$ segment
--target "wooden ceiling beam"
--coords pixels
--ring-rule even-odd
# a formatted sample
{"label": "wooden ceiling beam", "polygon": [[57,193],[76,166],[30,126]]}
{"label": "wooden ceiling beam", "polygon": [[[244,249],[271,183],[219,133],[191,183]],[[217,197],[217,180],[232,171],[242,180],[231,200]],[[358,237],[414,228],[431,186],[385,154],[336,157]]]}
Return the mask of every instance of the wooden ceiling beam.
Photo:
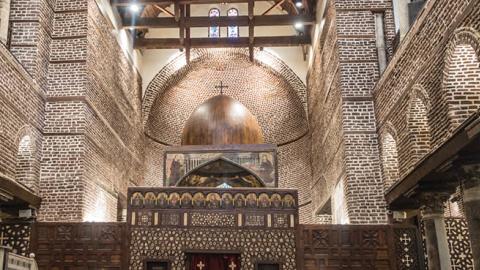
{"label": "wooden ceiling beam", "polygon": [[266,15],[272,11],[274,9],[278,7],[283,4],[285,0],[280,0],[278,1],[264,12],[263,11],[262,15]]}
{"label": "wooden ceiling beam", "polygon": [[[251,46],[258,47],[285,47],[305,45],[311,44],[311,38],[308,36],[271,36],[269,37],[255,37],[252,45],[249,38],[250,37],[230,38],[192,38],[188,40],[189,48],[224,48],[247,47]],[[183,49],[184,47],[181,43],[179,38],[151,38],[153,39],[137,38],[134,45],[135,49]]]}
{"label": "wooden ceiling beam", "polygon": [[175,16],[173,12],[169,11],[165,6],[165,8],[161,6],[157,5],[155,5],[153,6],[162,12],[166,14],[170,17],[174,17]]}
{"label": "wooden ceiling beam", "polygon": [[[133,3],[135,3],[139,5],[170,5],[175,3],[182,4],[193,4],[191,5],[200,4],[211,4],[234,3],[248,3],[248,0],[169,0],[171,1],[165,0],[137,0]],[[134,1],[130,0],[111,0],[111,5],[114,6],[128,6]],[[266,2],[272,0],[253,0],[256,1],[261,1]]]}
{"label": "wooden ceiling beam", "polygon": [[[297,22],[302,22],[306,25],[311,25],[315,23],[315,18],[310,15],[270,15],[268,16],[254,16],[253,20],[249,20],[249,16],[232,16],[210,17],[185,17],[185,26],[191,28],[198,27],[221,26],[219,27],[230,26],[249,26],[252,21],[254,26],[286,26],[290,25],[292,26]],[[122,19],[122,24],[124,28],[142,28],[140,29],[149,28],[175,28],[179,27],[178,21],[173,18],[132,18],[126,17]]]}

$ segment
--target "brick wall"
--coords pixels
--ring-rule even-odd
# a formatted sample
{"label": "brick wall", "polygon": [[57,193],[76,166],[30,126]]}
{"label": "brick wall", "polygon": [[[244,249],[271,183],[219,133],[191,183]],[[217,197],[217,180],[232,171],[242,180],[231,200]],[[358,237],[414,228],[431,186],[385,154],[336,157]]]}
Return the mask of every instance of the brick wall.
{"label": "brick wall", "polygon": [[48,61],[44,60],[49,58],[52,31],[53,11],[54,1],[50,0],[11,0],[10,13],[10,19],[11,35],[9,43],[11,52],[22,64],[40,86],[45,89],[47,85],[47,79]]}
{"label": "brick wall", "polygon": [[[384,155],[398,155],[398,173],[394,181],[398,181],[412,170],[421,159],[441,145],[463,121],[479,108],[480,62],[480,24],[478,20],[480,13],[480,5],[479,1],[461,0],[457,1],[439,0],[432,0],[427,2],[424,12],[413,26],[393,58],[374,90],[375,105],[378,134],[393,135],[396,150],[385,151]],[[382,136],[381,148],[390,143],[387,136]],[[383,171],[387,171],[388,163],[383,163]],[[388,175],[384,173],[384,180],[389,179]]]}
{"label": "brick wall", "polygon": [[[111,32],[110,25],[100,12],[94,0],[71,1],[64,0],[50,3],[42,3],[49,11],[50,24],[47,28],[49,35],[48,54],[19,55],[15,47],[23,48],[21,42],[15,43],[12,37],[12,51],[46,90],[44,141],[40,180],[40,194],[43,200],[39,215],[39,220],[46,221],[116,221],[118,194],[126,195],[127,185],[142,182],[142,153],[143,142],[140,112],[140,77],[124,54]],[[18,0],[18,12],[29,14],[41,23],[45,20],[37,10],[30,10]],[[38,67],[30,65],[33,62],[46,63],[48,74],[41,81],[36,72]],[[14,28],[14,36],[23,37],[35,33],[25,28]],[[34,36],[33,45],[42,44],[37,40],[38,32]],[[12,15],[13,25],[17,22]]]}
{"label": "brick wall", "polygon": [[[21,65],[3,45],[0,45],[0,120],[0,173],[5,177],[16,180],[32,189],[33,192],[37,193],[39,188],[39,175],[41,152],[45,97],[44,92]],[[29,107],[24,105],[29,103]]]}
{"label": "brick wall", "polygon": [[312,138],[313,190],[314,211],[321,210],[329,200],[338,181],[343,181],[344,194],[348,216],[351,223],[385,223],[386,219],[381,175],[373,97],[371,91],[379,77],[375,29],[375,13],[382,13],[384,20],[384,28],[388,58],[392,58],[394,31],[391,1],[386,0],[376,1],[331,1],[327,8],[324,30],[320,39],[319,48],[314,48],[314,61],[308,77],[309,116]]}

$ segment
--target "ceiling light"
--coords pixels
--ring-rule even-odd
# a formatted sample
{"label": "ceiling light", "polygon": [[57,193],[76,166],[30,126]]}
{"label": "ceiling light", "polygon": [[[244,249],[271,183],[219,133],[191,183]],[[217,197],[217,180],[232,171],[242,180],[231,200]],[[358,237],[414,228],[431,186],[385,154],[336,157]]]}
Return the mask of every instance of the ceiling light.
{"label": "ceiling light", "polygon": [[296,5],[297,8],[302,8],[303,6],[303,2],[301,1],[296,1],[295,5]]}
{"label": "ceiling light", "polygon": [[294,25],[294,27],[298,30],[302,30],[304,25],[303,22],[296,22]]}
{"label": "ceiling light", "polygon": [[140,10],[140,6],[137,4],[130,4],[129,7],[130,11],[134,13],[138,13]]}

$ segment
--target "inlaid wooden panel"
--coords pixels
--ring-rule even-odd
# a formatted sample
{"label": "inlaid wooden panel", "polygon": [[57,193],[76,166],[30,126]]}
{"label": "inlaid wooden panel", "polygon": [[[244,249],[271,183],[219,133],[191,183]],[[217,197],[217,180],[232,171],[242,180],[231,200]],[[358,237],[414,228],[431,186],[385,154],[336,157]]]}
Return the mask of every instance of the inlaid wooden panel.
{"label": "inlaid wooden panel", "polygon": [[31,247],[36,256],[37,263],[40,269],[74,270],[98,269],[121,270],[126,269],[127,261],[127,250],[126,223],[36,223],[33,227]]}
{"label": "inlaid wooden panel", "polygon": [[417,229],[412,227],[385,225],[311,225],[299,227],[297,240],[299,269],[306,270],[331,270],[344,269],[361,270],[365,269],[394,270],[398,269],[413,270],[423,269],[423,254],[421,254],[421,244]]}

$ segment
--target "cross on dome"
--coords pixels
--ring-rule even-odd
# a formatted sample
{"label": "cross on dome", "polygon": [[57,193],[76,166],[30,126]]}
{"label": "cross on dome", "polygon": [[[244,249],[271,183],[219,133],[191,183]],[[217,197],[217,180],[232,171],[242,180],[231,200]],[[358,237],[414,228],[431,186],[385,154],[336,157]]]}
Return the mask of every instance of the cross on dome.
{"label": "cross on dome", "polygon": [[215,89],[220,89],[220,94],[223,95],[223,91],[224,87],[226,89],[229,87],[225,85],[223,85],[223,81],[220,81],[220,85],[215,86]]}

